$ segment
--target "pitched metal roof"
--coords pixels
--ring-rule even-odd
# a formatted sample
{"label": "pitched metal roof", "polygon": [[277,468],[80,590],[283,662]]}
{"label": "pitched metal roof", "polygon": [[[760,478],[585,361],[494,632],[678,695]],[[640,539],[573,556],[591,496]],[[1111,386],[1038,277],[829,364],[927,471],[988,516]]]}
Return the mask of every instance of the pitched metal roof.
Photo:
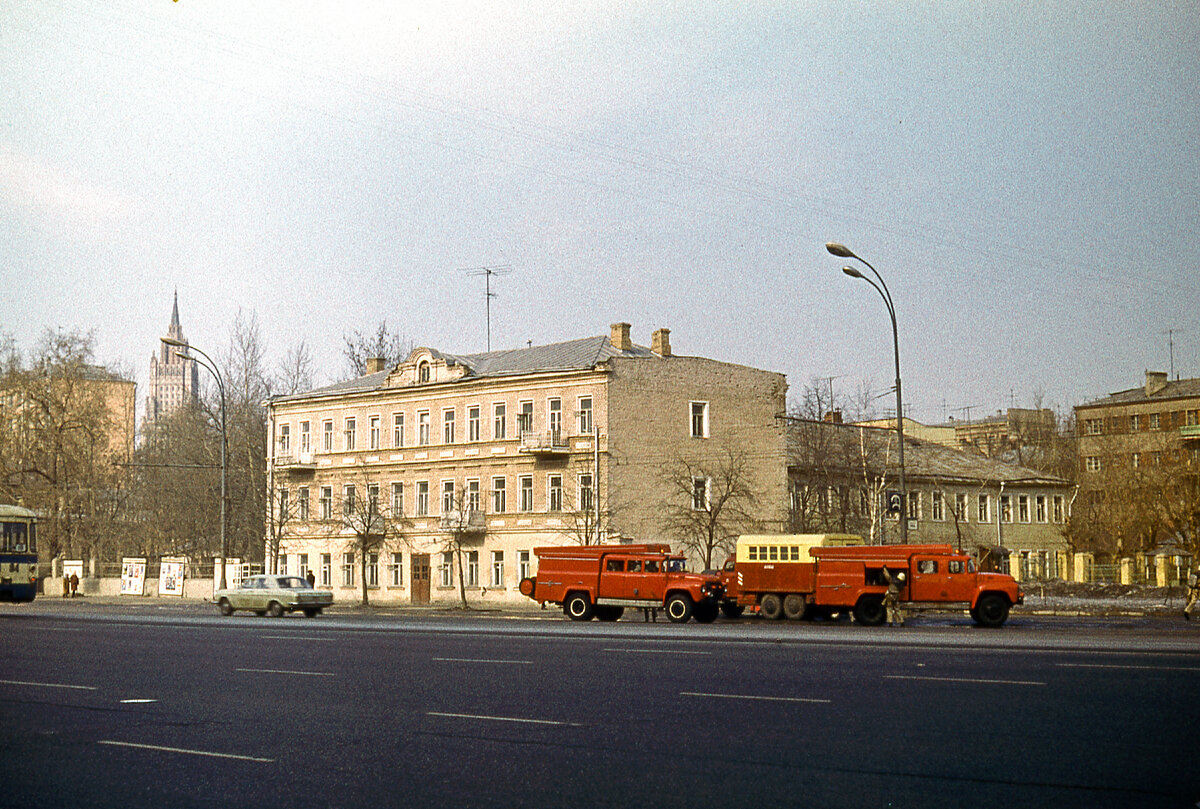
{"label": "pitched metal roof", "polygon": [[1180,380],[1168,380],[1163,388],[1148,397],[1144,386],[1114,393],[1104,397],[1084,403],[1081,407],[1118,405],[1151,402],[1164,400],[1184,398],[1200,398],[1200,377]]}

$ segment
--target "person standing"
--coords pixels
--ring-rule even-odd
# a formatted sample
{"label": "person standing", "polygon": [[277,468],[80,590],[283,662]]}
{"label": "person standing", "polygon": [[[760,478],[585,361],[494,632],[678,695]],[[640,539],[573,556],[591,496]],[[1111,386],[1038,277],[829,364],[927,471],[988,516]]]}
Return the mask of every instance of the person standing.
{"label": "person standing", "polygon": [[1186,603],[1183,612],[1183,616],[1186,620],[1190,620],[1192,607],[1200,600],[1200,575],[1198,575],[1197,570],[1193,569],[1190,573],[1187,580],[1189,589]]}
{"label": "person standing", "polygon": [[79,578],[78,574],[73,572],[70,577],[70,581],[71,597],[73,598],[77,596],[77,592],[79,583]]}
{"label": "person standing", "polygon": [[900,593],[906,580],[906,575],[904,571],[893,573],[885,567],[882,571],[882,577],[887,587],[884,597],[884,604],[886,612],[886,620],[890,626],[904,626],[904,616],[899,604]]}
{"label": "person standing", "polygon": [[307,582],[310,587],[315,587],[315,575],[311,569],[307,571],[305,578]]}

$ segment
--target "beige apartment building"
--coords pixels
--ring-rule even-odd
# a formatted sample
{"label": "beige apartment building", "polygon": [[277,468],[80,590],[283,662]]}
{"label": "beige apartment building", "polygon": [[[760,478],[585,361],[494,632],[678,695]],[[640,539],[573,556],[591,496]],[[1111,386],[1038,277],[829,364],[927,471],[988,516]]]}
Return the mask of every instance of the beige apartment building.
{"label": "beige apartment building", "polygon": [[[363,377],[269,402],[269,478],[275,495],[267,557],[289,573],[314,573],[318,587],[331,588],[339,599],[357,599],[364,582],[352,514],[369,502],[370,521],[388,536],[381,547],[366,553],[366,585],[372,601],[418,603],[458,600],[460,574],[471,602],[519,601],[518,582],[536,570],[535,546],[604,541],[672,541],[663,515],[682,502],[702,506],[712,483],[701,471],[732,453],[745,460],[744,473],[760,504],[753,529],[781,530],[786,520],[787,484],[783,427],[777,416],[785,411],[786,383],[784,375],[705,358],[673,355],[667,329],[655,330],[649,347],[633,344],[630,324],[618,323],[605,335],[509,351],[458,356],[423,346],[391,369],[374,362]],[[695,469],[689,492],[680,492],[674,468]]]}

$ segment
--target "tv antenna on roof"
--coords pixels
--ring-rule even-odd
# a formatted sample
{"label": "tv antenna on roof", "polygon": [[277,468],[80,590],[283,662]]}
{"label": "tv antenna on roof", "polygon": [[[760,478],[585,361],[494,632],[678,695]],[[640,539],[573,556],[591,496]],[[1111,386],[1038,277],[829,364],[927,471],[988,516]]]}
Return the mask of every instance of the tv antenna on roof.
{"label": "tv antenna on roof", "polygon": [[511,265],[499,265],[468,268],[461,268],[460,271],[470,276],[485,276],[486,327],[487,333],[487,351],[491,352],[490,327],[490,303],[495,294],[491,292],[490,285],[491,277],[510,274],[512,270]]}

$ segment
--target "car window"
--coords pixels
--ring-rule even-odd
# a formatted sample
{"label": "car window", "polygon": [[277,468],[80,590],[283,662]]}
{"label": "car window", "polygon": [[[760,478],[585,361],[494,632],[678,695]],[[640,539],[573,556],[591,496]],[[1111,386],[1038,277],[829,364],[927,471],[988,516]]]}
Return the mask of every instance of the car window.
{"label": "car window", "polygon": [[309,585],[308,585],[307,581],[299,577],[282,577],[278,579],[278,583],[281,588],[288,589],[307,589]]}

